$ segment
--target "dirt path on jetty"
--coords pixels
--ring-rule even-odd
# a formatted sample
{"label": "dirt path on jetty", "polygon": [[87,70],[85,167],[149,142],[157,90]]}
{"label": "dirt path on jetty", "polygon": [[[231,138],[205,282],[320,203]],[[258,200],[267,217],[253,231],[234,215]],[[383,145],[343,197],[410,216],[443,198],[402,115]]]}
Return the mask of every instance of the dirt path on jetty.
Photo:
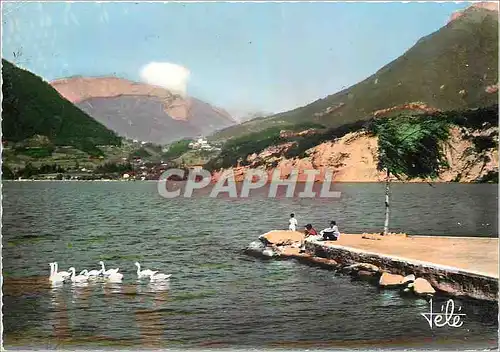
{"label": "dirt path on jetty", "polygon": [[[339,241],[325,241],[324,244],[345,246],[379,254],[422,261],[454,267],[467,271],[477,272],[492,277],[499,278],[499,242],[498,238],[460,237],[441,237],[401,235],[397,234],[388,236],[355,234],[341,234]],[[303,235],[297,232],[293,234],[289,231],[273,231],[264,235],[266,238],[270,238],[272,243],[278,243],[290,238],[303,238]],[[298,248],[287,248],[283,251],[287,254],[298,254]]]}

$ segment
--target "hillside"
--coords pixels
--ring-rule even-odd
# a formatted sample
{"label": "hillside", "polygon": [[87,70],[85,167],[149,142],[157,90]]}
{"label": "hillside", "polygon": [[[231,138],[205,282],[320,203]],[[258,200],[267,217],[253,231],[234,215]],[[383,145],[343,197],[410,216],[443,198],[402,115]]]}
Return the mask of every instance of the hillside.
{"label": "hillside", "polygon": [[[333,171],[335,182],[383,182],[386,173],[378,171],[378,140],[371,127],[373,119],[322,131],[314,131],[310,130],[297,133],[275,131],[273,136],[270,128],[265,134],[259,133],[237,138],[226,143],[220,155],[207,163],[204,167],[212,170],[214,182],[228,169],[234,169],[235,181],[243,181],[248,169],[260,169],[266,171],[270,177],[277,169],[283,178],[287,178],[294,169],[299,171],[298,181],[305,181],[307,177],[304,171],[314,169],[319,171],[318,180],[323,180],[327,171]],[[430,114],[416,114],[416,118],[433,120],[438,119],[446,121],[450,124],[450,137],[443,145],[449,167],[442,169],[436,182],[498,182],[498,104],[485,108],[442,112]],[[412,182],[423,182],[417,179]]]}
{"label": "hillside", "polygon": [[39,77],[28,71],[19,68],[6,60],[2,59],[3,95],[2,130],[4,142],[24,142],[28,144],[38,140],[44,145],[57,146],[70,146],[90,154],[97,155],[103,154],[97,145],[121,145],[121,139],[112,131],[86,114],[60,95],[57,91]]}
{"label": "hillside", "polygon": [[360,120],[367,120],[377,111],[411,103],[422,106],[426,109],[452,110],[488,106],[498,102],[498,12],[493,11],[474,5],[454,16],[448,24],[430,35],[421,39],[404,54],[364,80],[340,92],[297,109],[264,118],[255,119],[239,125],[227,128],[213,135],[211,139],[225,139],[263,130],[270,127],[286,125],[302,122],[314,122],[334,127]]}
{"label": "hillside", "polygon": [[51,82],[52,86],[62,95],[107,127],[128,138],[162,144],[183,138],[210,134],[217,130],[236,124],[235,120],[225,111],[195,98],[181,96],[159,87],[114,77],[72,77]]}

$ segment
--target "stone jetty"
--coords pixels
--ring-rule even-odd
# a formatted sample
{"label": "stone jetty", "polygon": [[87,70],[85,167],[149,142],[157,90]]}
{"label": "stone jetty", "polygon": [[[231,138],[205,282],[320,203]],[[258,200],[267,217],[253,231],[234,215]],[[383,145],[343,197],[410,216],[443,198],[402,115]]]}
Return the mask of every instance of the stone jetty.
{"label": "stone jetty", "polygon": [[[402,292],[428,297],[438,293],[451,296],[490,301],[498,300],[499,259],[498,238],[418,236],[402,234],[391,234],[384,236],[377,234],[341,234],[339,241],[324,241],[318,238],[305,238],[301,232],[274,230],[260,236],[258,241],[251,243],[247,249],[247,253],[261,257],[279,259],[294,259],[307,264],[336,270],[373,283],[385,289],[398,289]],[[301,242],[304,244],[305,251],[300,251]]]}

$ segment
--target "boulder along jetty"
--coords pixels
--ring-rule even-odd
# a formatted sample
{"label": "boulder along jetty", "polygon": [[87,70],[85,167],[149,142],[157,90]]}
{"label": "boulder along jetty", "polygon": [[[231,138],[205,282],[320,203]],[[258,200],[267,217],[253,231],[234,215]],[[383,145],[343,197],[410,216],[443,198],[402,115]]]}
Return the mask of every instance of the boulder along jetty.
{"label": "boulder along jetty", "polygon": [[[402,234],[389,234],[384,236],[379,234],[342,234],[337,241],[326,241],[310,237],[306,239],[303,233],[295,231],[274,230],[260,236],[258,241],[252,242],[246,249],[246,253],[263,258],[292,259],[304,263],[338,271],[375,284],[384,289],[398,289],[402,292],[428,298],[436,294],[487,301],[498,301],[499,259],[498,238],[459,237],[417,236]],[[301,242],[304,243],[305,251],[300,251]]]}

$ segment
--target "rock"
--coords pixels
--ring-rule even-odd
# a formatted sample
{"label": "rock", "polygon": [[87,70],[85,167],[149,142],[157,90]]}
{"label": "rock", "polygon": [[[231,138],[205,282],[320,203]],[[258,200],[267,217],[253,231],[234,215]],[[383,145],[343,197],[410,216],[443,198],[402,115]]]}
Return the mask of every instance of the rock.
{"label": "rock", "polygon": [[311,256],[310,261],[316,264],[320,264],[323,266],[330,267],[337,266],[338,264],[335,260],[326,258],[318,257],[312,257]]}
{"label": "rock", "polygon": [[364,271],[375,272],[375,273],[380,271],[380,269],[376,266],[372,264],[368,263],[357,263],[344,268],[344,269],[346,272],[355,271],[359,271],[363,270]]}
{"label": "rock", "polygon": [[262,255],[266,256],[267,257],[272,257],[276,255],[275,252],[271,249],[270,248],[266,248],[266,249],[262,251]]}
{"label": "rock", "polygon": [[357,277],[358,277],[362,279],[370,279],[374,277],[377,273],[372,271],[362,270],[361,270],[356,273]]}
{"label": "rock", "polygon": [[434,289],[428,281],[422,278],[417,278],[414,283],[413,286],[413,291],[418,295],[431,295],[435,293]]}
{"label": "rock", "polygon": [[413,274],[412,274],[405,276],[403,279],[402,284],[413,283],[415,280],[415,275]]}
{"label": "rock", "polygon": [[261,252],[265,247],[262,242],[254,241],[248,245],[247,250],[252,250],[259,251]]}
{"label": "rock", "polygon": [[404,278],[402,275],[391,274],[386,272],[384,272],[380,278],[379,281],[379,286],[387,288],[396,287],[402,286],[402,282]]}
{"label": "rock", "polygon": [[257,255],[261,255],[263,251],[266,247],[265,246],[262,242],[258,241],[254,241],[250,243],[245,250],[248,254]]}

